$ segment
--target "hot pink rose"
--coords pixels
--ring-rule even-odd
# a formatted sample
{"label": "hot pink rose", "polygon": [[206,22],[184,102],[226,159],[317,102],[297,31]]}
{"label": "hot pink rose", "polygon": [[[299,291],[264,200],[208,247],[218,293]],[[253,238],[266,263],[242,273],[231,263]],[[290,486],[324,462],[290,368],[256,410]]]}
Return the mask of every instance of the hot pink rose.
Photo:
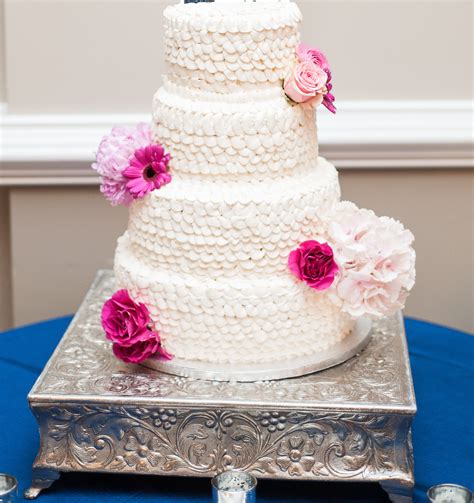
{"label": "hot pink rose", "polygon": [[113,351],[117,358],[130,363],[138,363],[156,354],[168,359],[172,357],[162,348],[159,334],[151,330],[151,319],[147,307],[141,303],[135,303],[130,297],[127,290],[118,290],[109,300],[104,303],[101,316],[102,325],[108,339],[113,342]]}
{"label": "hot pink rose", "polygon": [[326,87],[327,79],[327,73],[310,61],[305,61],[298,64],[289,78],[287,78],[284,84],[284,91],[290,99],[297,103],[304,103],[319,98],[319,102],[323,101],[324,95],[327,91]]}
{"label": "hot pink rose", "polygon": [[123,289],[116,292],[110,299],[105,302],[102,311],[101,319],[104,330],[108,339],[123,346],[129,346],[136,342],[142,340],[144,333],[149,331],[149,325],[151,321],[147,307],[141,303],[135,303],[130,297],[127,290]]}
{"label": "hot pink rose", "polygon": [[320,243],[314,240],[308,240],[300,244],[298,249],[291,252],[288,259],[288,266],[291,272],[299,279],[305,282],[312,288],[321,291],[328,289],[332,284],[339,269],[334,259],[333,252],[330,246],[326,243]]}
{"label": "hot pink rose", "polygon": [[145,339],[137,342],[130,346],[122,346],[119,344],[113,344],[113,354],[119,359],[127,363],[139,363],[153,356],[158,354],[162,357],[168,359],[172,359],[171,355],[165,351],[161,345],[161,341],[159,335],[150,331],[149,331]]}

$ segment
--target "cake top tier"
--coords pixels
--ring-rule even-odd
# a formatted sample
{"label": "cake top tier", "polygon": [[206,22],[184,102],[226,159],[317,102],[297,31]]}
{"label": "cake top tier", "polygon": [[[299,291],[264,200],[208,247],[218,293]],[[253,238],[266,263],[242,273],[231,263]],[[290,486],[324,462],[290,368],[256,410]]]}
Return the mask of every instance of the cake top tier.
{"label": "cake top tier", "polygon": [[296,49],[299,42],[298,24],[301,20],[300,10],[293,1],[267,1],[247,2],[234,0],[224,2],[179,4],[165,8],[165,55],[168,66],[168,77],[177,84],[204,89],[219,93],[236,92],[257,86],[278,86],[294,64]]}

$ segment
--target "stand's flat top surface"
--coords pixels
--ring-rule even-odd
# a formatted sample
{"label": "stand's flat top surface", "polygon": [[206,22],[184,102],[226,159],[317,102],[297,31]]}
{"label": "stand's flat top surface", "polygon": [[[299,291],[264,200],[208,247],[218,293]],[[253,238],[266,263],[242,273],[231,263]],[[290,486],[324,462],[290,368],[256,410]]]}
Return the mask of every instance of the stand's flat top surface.
{"label": "stand's flat top surface", "polygon": [[372,326],[372,339],[360,355],[336,367],[303,377],[277,381],[263,381],[251,383],[214,382],[174,376],[149,370],[142,366],[126,364],[116,359],[112,354],[110,342],[105,339],[100,322],[100,314],[103,302],[116,291],[112,271],[100,271],[59,345],[29,395],[30,402],[50,402],[145,403],[172,403],[214,406],[265,406],[298,407],[341,410],[374,411],[414,414],[416,408],[402,314],[374,322]]}

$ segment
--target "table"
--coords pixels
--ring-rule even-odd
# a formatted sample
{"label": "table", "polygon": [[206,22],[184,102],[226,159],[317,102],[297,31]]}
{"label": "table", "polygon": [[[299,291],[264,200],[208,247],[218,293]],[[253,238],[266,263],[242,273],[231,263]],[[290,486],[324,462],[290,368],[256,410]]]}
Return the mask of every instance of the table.
{"label": "table", "polygon": [[[433,484],[448,482],[474,487],[474,424],[473,419],[474,337],[448,328],[407,318],[406,326],[418,406],[418,412],[413,425],[416,487],[414,497],[415,503],[426,501],[424,495],[427,488]],[[0,417],[0,471],[11,473],[19,479],[21,492],[27,488],[31,478],[31,465],[38,448],[38,436],[36,423],[28,408],[26,396],[58,342],[70,321],[69,316],[24,327],[0,334],[0,372],[2,413]],[[210,501],[210,482],[206,480],[164,477],[122,476],[71,473],[63,475],[51,490],[44,492],[39,501],[54,502],[69,500],[79,503],[94,501],[117,503],[151,501],[163,503],[206,502]],[[259,485],[258,502],[334,503],[386,503],[389,499],[377,484],[328,484],[313,482],[261,481]]]}

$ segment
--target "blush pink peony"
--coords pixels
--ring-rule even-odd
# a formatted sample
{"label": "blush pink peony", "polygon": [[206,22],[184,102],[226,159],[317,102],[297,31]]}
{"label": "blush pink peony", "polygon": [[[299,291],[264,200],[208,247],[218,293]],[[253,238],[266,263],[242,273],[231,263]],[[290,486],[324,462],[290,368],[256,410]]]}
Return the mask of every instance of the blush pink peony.
{"label": "blush pink peony", "polygon": [[100,144],[96,157],[96,161],[92,166],[99,174],[101,178],[101,191],[104,195],[113,205],[117,205],[121,204],[127,206],[131,204],[133,198],[126,186],[127,181],[122,174],[128,166],[130,160],[137,149],[144,147],[152,143],[152,139],[150,127],[147,124],[141,123],[134,128],[116,127],[112,129],[111,133],[103,138]]}
{"label": "blush pink peony", "polygon": [[412,233],[404,228],[402,224],[388,217],[377,217],[372,211],[358,208],[352,203],[342,202],[337,205],[328,227],[327,238],[331,245],[340,267],[340,273],[335,284],[335,292],[342,309],[353,317],[358,317],[363,315],[378,318],[392,314],[403,306],[409,291],[413,287],[415,279],[415,252],[411,245],[414,239]]}
{"label": "blush pink peony", "polygon": [[390,282],[381,282],[376,280],[368,273],[360,272],[349,270],[338,283],[336,287],[337,294],[342,302],[343,309],[353,317],[367,316],[373,318],[378,318],[389,315],[394,314],[397,310],[402,308],[406,299],[407,292],[397,279]]}
{"label": "blush pink peony", "polygon": [[142,123],[133,128],[113,128],[110,134],[104,137],[99,146],[95,162],[92,166],[99,174],[101,178],[101,191],[108,200],[114,205],[122,205],[129,206],[133,200],[143,196],[150,191],[159,188],[171,180],[171,176],[167,172],[167,166],[170,158],[169,154],[165,154],[162,146],[154,143],[149,125]]}
{"label": "blush pink peony", "polygon": [[310,101],[317,104],[323,101],[324,95],[327,91],[326,87],[327,75],[322,69],[310,61],[305,61],[298,64],[290,75],[285,81],[284,86],[284,90],[287,96],[293,101],[297,103],[305,103]]}
{"label": "blush pink peony", "polygon": [[313,240],[309,240],[301,243],[297,249],[292,251],[289,255],[288,262],[288,266],[293,275],[305,282],[312,288],[321,291],[328,289],[332,284],[338,271],[338,267],[334,259],[332,248],[327,243],[323,243]]}
{"label": "blush pink peony", "polygon": [[104,304],[101,315],[101,322],[107,338],[113,342],[113,351],[116,356],[126,362],[137,363],[143,361],[153,355],[157,354],[167,358],[172,357],[162,348],[159,334],[151,330],[151,319],[147,307],[142,303],[133,302],[127,290],[123,289],[118,291],[108,300]]}

